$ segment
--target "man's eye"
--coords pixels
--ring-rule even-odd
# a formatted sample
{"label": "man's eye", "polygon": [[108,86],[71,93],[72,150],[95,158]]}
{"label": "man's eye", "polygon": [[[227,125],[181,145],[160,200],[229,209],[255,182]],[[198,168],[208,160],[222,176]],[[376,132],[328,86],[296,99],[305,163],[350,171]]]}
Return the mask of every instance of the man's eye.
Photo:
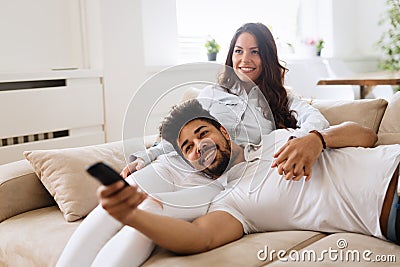
{"label": "man's eye", "polygon": [[188,153],[190,150],[192,146],[191,145],[187,145],[185,149],[185,153]]}
{"label": "man's eye", "polygon": [[209,131],[203,131],[200,133],[200,137],[204,137],[208,132]]}

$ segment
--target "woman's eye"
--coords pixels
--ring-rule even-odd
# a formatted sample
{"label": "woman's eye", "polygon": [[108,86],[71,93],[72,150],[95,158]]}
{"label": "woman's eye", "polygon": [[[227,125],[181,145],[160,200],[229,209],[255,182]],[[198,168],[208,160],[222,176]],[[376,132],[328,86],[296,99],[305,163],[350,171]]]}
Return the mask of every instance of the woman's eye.
{"label": "woman's eye", "polygon": [[259,51],[258,50],[254,50],[253,49],[252,54],[254,54],[258,55],[259,53]]}
{"label": "woman's eye", "polygon": [[235,52],[234,53],[238,54],[242,53],[242,50],[241,49],[237,49],[233,51]]}

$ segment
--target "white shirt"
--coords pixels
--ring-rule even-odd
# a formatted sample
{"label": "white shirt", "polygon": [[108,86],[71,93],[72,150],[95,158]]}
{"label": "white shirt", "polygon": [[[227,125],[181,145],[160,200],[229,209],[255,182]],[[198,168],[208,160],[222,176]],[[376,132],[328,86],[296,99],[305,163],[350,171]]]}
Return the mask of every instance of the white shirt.
{"label": "white shirt", "polygon": [[272,156],[277,148],[284,144],[291,134],[286,130],[278,130],[263,138],[263,146],[246,145],[245,150],[245,161],[232,167],[229,171],[217,180],[227,181],[226,189],[219,194],[211,206],[209,212],[219,210],[226,211],[242,223],[245,233],[284,230],[304,230],[330,232],[353,232],[376,236],[383,239],[379,224],[379,219],[386,191],[393,173],[400,160],[400,145],[381,146],[374,148],[354,148],[330,149],[325,150],[312,167],[313,176],[310,181],[288,181],[278,174],[276,168],[271,169]]}
{"label": "white shirt", "polygon": [[[261,142],[261,136],[269,133],[274,129],[272,113],[268,112],[269,108],[264,97],[258,88],[253,88],[248,94],[239,88],[232,88],[233,93],[229,93],[218,86],[206,86],[200,93],[197,98],[204,108],[208,110],[228,131],[232,140],[238,144],[257,143]],[[292,130],[292,135],[299,137],[304,136],[312,130],[322,130],[329,126],[328,122],[318,110],[296,96],[289,96],[290,110],[294,110],[298,113],[295,116],[297,120],[297,124],[300,128]],[[171,144],[164,140],[160,144],[145,151],[136,152],[131,160],[137,157],[144,159],[147,165],[160,155],[168,153],[174,150]]]}

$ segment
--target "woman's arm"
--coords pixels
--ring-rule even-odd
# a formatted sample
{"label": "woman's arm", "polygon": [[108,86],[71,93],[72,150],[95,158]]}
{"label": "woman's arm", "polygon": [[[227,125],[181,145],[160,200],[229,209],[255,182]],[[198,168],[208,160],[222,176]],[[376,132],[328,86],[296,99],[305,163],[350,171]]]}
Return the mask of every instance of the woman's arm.
{"label": "woman's arm", "polygon": [[301,99],[297,96],[290,95],[288,98],[291,103],[289,109],[296,111],[297,117],[296,115],[297,124],[300,128],[294,130],[293,136],[300,137],[307,135],[311,130],[316,130],[320,131],[329,127],[329,123],[319,110],[310,105],[307,101]]}
{"label": "woman's arm", "polygon": [[185,254],[197,253],[207,251],[238,239],[243,236],[243,227],[241,223],[229,214],[223,211],[215,211],[198,218],[194,222],[189,222],[169,217],[153,214],[136,208],[147,197],[142,192],[138,192],[135,186],[123,187],[122,181],[108,186],[100,186],[98,190],[98,197],[103,208],[112,216],[124,224],[128,225],[138,230],[150,238],[157,244],[176,253]]}
{"label": "woman's arm", "polygon": [[327,147],[333,148],[350,147],[372,147],[376,142],[378,138],[376,133],[370,128],[361,125],[355,122],[347,121],[349,122],[344,122],[338,125],[332,126],[321,132],[325,141]]}
{"label": "woman's arm", "polygon": [[145,166],[152,162],[153,161],[159,156],[163,154],[167,154],[173,151],[174,151],[174,149],[172,145],[167,141],[162,139],[157,145],[149,148],[144,151],[139,151],[132,154],[131,156],[143,159],[145,163]]}
{"label": "woman's arm", "polygon": [[[318,135],[314,133],[310,133],[303,137],[290,140],[282,147],[278,151],[274,156],[276,158],[273,167],[278,167],[278,171],[281,175],[284,174],[286,179],[300,180],[304,175],[308,181],[311,177],[311,167],[323,150],[323,145],[322,141]],[[320,132],[327,148],[356,147],[371,147],[377,142],[377,134],[371,129],[354,122],[344,122],[344,123],[330,127]]]}
{"label": "woman's arm", "polygon": [[121,172],[121,176],[124,178],[128,177],[129,175],[138,170],[142,169],[146,166],[152,162],[159,156],[163,154],[167,154],[175,150],[171,144],[165,140],[161,140],[161,142],[154,146],[144,151],[139,151],[134,153],[129,156],[130,161]]}

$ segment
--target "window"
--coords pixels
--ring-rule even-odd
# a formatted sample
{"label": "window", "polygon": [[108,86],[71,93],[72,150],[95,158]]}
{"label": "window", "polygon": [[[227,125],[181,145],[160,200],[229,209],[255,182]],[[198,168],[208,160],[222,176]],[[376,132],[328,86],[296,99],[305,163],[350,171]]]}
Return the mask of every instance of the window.
{"label": "window", "polygon": [[290,48],[287,44],[293,44],[298,38],[302,30],[299,26],[299,8],[301,0],[239,0],[204,0],[200,1],[196,0],[176,0],[177,23],[180,63],[207,60],[206,52],[204,45],[207,38],[211,36],[221,45],[221,50],[216,61],[224,62],[229,46],[230,41],[235,31],[241,25],[248,22],[261,22],[270,28],[276,40],[279,50],[284,52]]}

